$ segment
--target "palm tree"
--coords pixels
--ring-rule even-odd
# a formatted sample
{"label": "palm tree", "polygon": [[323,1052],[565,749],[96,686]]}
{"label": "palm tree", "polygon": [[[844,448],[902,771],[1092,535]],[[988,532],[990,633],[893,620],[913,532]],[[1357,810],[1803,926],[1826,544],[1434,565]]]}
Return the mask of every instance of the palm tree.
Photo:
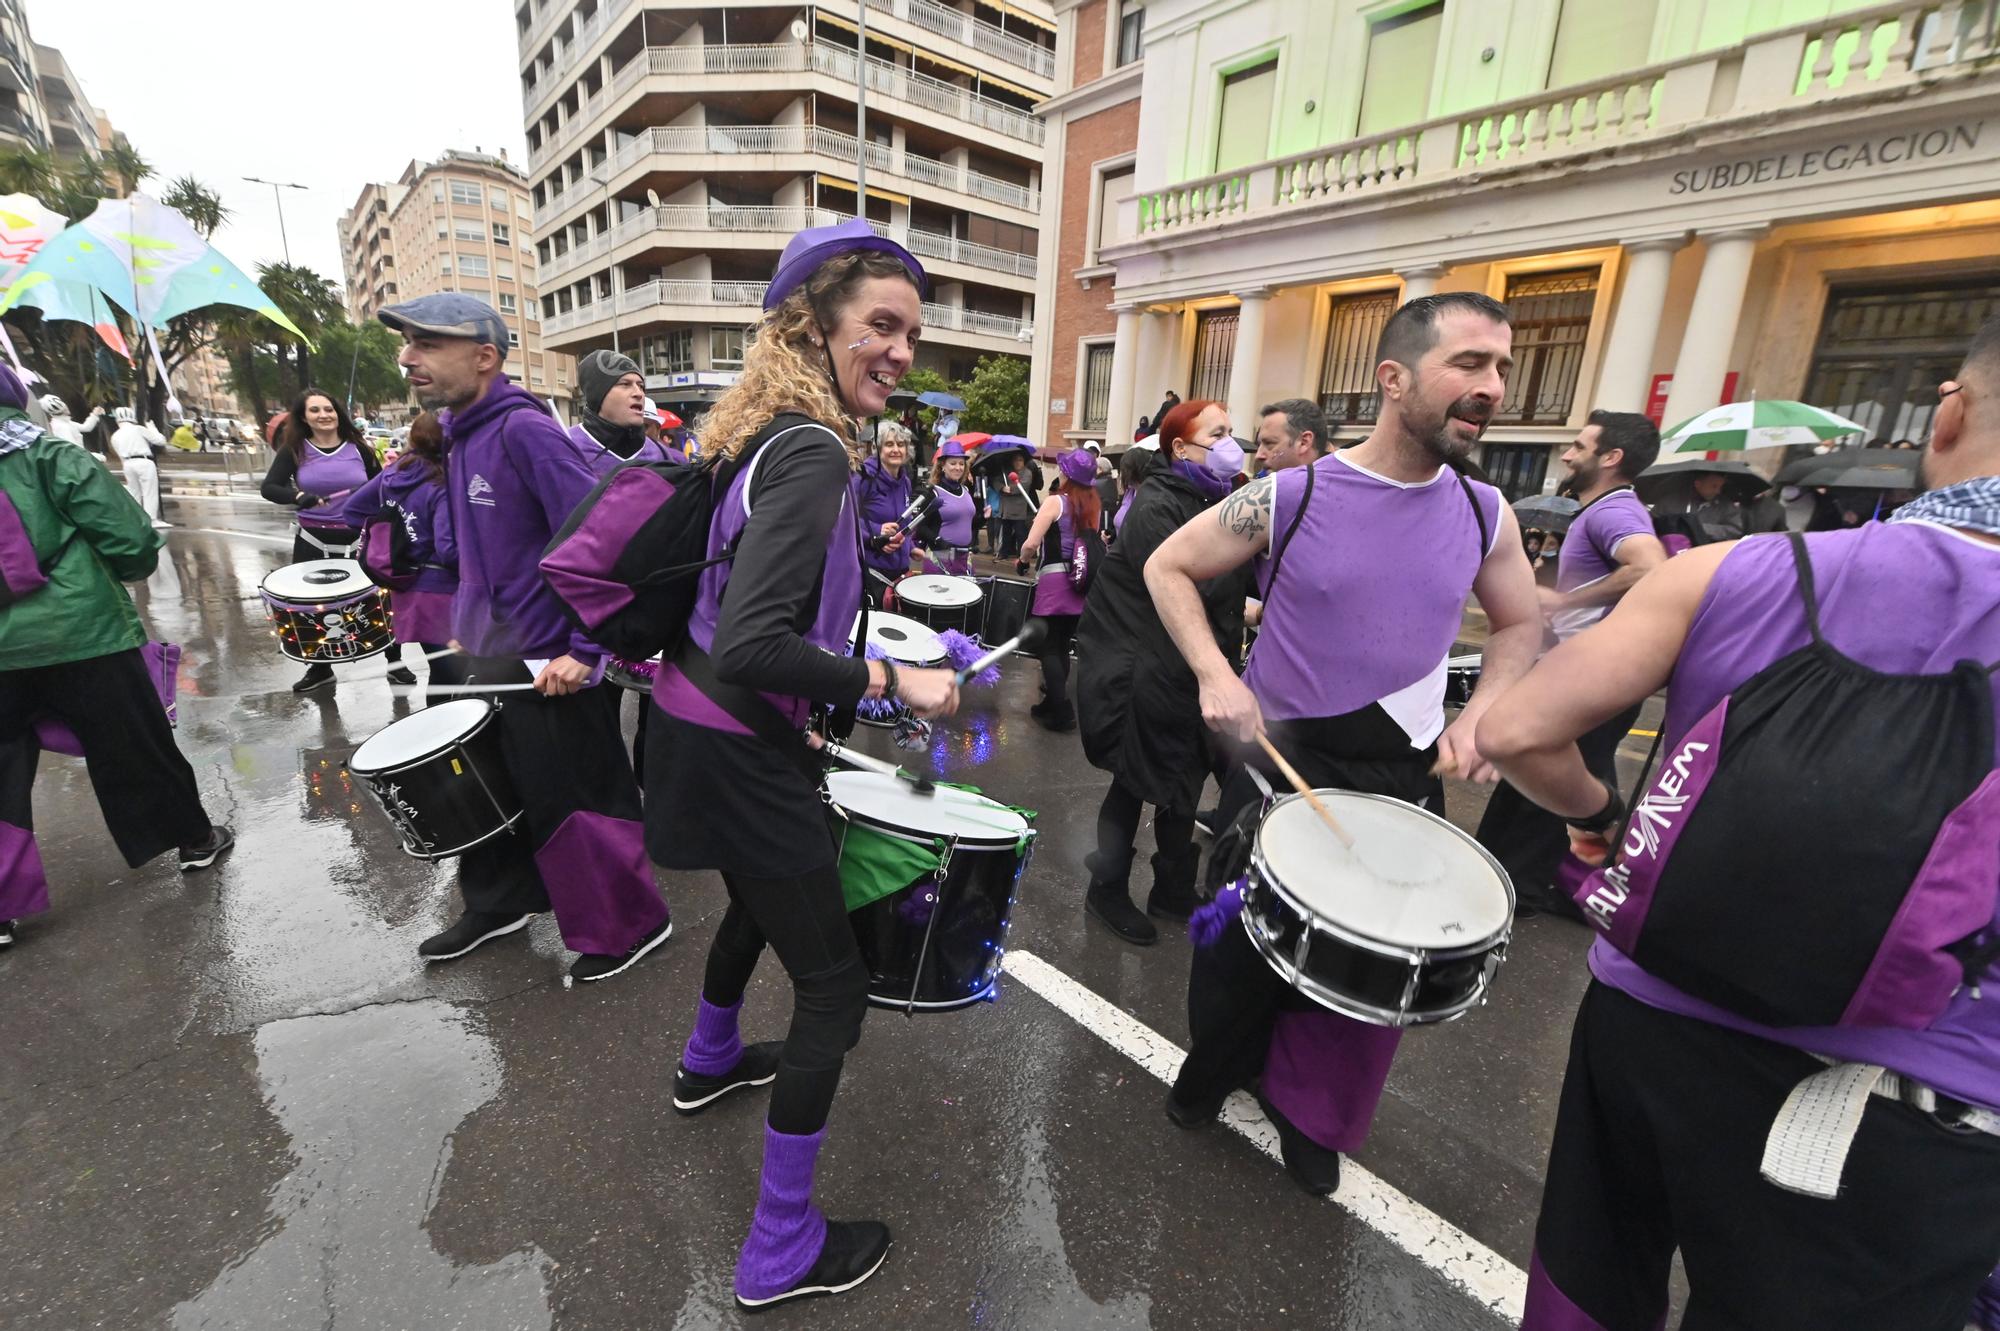
{"label": "palm tree", "polygon": [[181,213],[204,239],[211,239],[214,233],[231,215],[231,211],[221,200],[219,195],[193,176],[185,175],[174,179],[160,199],[163,203]]}
{"label": "palm tree", "polygon": [[111,146],[105,150],[100,159],[106,173],[114,178],[121,195],[130,195],[142,181],[155,174],[153,168],[122,133],[114,133]]}
{"label": "palm tree", "polygon": [[328,324],[345,320],[344,304],[339,286],[306,266],[286,263],[271,263],[258,266],[258,285],[306,336],[307,343],[280,332],[275,338],[281,349],[287,344],[292,344],[297,377],[295,388],[302,389],[311,383],[311,348],[309,344]]}
{"label": "palm tree", "polygon": [[0,193],[25,193],[41,198],[54,193],[60,173],[59,163],[49,151],[37,149],[18,148],[0,152]]}

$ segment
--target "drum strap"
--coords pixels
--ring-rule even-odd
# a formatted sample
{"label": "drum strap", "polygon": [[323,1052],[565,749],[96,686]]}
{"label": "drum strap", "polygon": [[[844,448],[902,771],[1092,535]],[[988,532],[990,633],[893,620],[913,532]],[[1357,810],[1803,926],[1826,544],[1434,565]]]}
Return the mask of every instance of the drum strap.
{"label": "drum strap", "polygon": [[710,655],[688,642],[673,663],[692,684],[713,703],[789,761],[816,786],[823,777],[822,765],[800,730],[794,727],[770,702],[754,689],[725,683],[715,675]]}

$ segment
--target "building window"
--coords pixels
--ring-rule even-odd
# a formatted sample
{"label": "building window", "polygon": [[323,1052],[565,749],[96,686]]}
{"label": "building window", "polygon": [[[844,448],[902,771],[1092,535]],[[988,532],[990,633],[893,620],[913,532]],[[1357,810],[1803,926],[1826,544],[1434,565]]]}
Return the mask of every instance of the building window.
{"label": "building window", "polygon": [[1095,249],[1115,243],[1121,238],[1119,231],[1119,205],[1132,194],[1135,167],[1129,165],[1101,173],[1099,180],[1097,225],[1092,257],[1095,258]]}
{"label": "building window", "polygon": [[1142,52],[1144,25],[1144,13],[1143,0],[1120,0],[1116,64],[1120,68],[1139,59]]}
{"label": "building window", "polygon": [[1226,76],[1223,81],[1214,165],[1215,172],[1229,171],[1265,160],[1268,155],[1278,68],[1278,60],[1274,57],[1257,65]]}
{"label": "building window", "polygon": [[1431,85],[1446,6],[1441,2],[1421,6],[1370,24],[1369,41],[1356,135],[1363,138],[1418,123],[1429,117]]}
{"label": "building window", "polygon": [[745,343],[745,337],[743,328],[721,327],[711,327],[710,332],[710,361],[712,370],[740,370],[743,366]]}
{"label": "building window", "polygon": [[504,314],[517,313],[517,297],[512,293],[501,292],[498,297],[498,310]]}
{"label": "building window", "polygon": [[498,245],[507,245],[511,243],[511,236],[509,224],[495,221],[492,225],[492,238],[494,243]]}
{"label": "building window", "polygon": [[653,375],[693,372],[693,330],[689,328],[678,328],[661,335],[648,337],[641,346],[641,362],[646,374]]}
{"label": "building window", "polygon": [[469,277],[489,277],[489,265],[485,256],[459,255],[457,260],[459,275]]}
{"label": "building window", "polygon": [[1599,268],[1592,268],[1510,276],[1505,297],[1512,315],[1514,366],[1497,419],[1518,424],[1565,425],[1571,416],[1598,284]]}
{"label": "building window", "polygon": [[1546,85],[1552,89],[1587,83],[1647,65],[1660,0],[1622,0],[1609,6],[1592,0],[1562,0]]}
{"label": "building window", "polygon": [[1510,501],[1541,494],[1544,487],[1548,463],[1552,450],[1547,445],[1489,443],[1483,448],[1481,466],[1491,480]]}
{"label": "building window", "polygon": [[504,260],[499,260],[496,265],[495,274],[498,278],[509,280],[514,279],[514,267],[511,262]]}
{"label": "building window", "polygon": [[510,200],[508,192],[500,187],[493,187],[489,194],[491,209],[503,213],[509,210]]}
{"label": "building window", "polygon": [[454,223],[453,234],[457,241],[472,244],[480,244],[484,239],[485,232],[478,223],[460,220]]}
{"label": "building window", "polygon": [[481,205],[484,193],[476,183],[454,180],[450,184],[451,203],[475,206]]}
{"label": "building window", "polygon": [[1318,399],[1331,427],[1348,424],[1370,424],[1376,420],[1379,397],[1375,379],[1376,353],[1384,326],[1397,307],[1397,293],[1385,291],[1332,297]]}
{"label": "building window", "polygon": [[2000,272],[1947,282],[1837,288],[1829,296],[1803,398],[1867,426],[1871,442],[1925,441],[1937,406],[1936,385],[1957,375],[1965,347],[1982,323],[2000,313]]}
{"label": "building window", "polygon": [[1107,426],[1114,347],[1113,343],[1095,343],[1085,347],[1081,388],[1079,394],[1082,406],[1080,429],[1103,431]]}
{"label": "building window", "polygon": [[1225,308],[1197,312],[1188,400],[1199,398],[1223,401],[1228,399],[1239,316],[1238,308]]}
{"label": "building window", "polygon": [[432,197],[434,202],[442,203],[445,198],[445,186],[443,181],[434,181],[432,188]]}
{"label": "building window", "polygon": [[440,219],[436,225],[436,233],[437,239],[442,240],[447,239],[449,235],[448,225],[444,220]]}

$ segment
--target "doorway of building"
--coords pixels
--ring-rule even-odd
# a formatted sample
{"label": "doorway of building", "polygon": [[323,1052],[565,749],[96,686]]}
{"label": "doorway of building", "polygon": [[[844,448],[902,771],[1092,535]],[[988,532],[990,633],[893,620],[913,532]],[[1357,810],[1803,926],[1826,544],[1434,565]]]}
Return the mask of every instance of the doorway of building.
{"label": "doorway of building", "polygon": [[1926,441],[1937,405],[1936,386],[1956,373],[1974,333],[2000,310],[2000,273],[1902,284],[1835,287],[1829,295],[1804,395],[1806,401],[1857,421],[1868,428],[1865,442],[1886,445],[1904,441],[1920,444]]}

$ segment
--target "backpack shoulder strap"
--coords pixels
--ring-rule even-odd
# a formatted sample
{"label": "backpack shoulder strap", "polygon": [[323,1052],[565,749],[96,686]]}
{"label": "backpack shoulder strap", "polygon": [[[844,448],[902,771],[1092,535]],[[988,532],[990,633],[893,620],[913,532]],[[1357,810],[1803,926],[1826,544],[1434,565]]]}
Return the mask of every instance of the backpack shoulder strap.
{"label": "backpack shoulder strap", "polygon": [[1492,537],[1488,522],[1477,496],[1466,473],[1453,468],[1454,473],[1462,490],[1470,505],[1479,530],[1478,564],[1483,565],[1484,560],[1490,552]]}
{"label": "backpack shoulder strap", "polygon": [[[1300,501],[1294,514],[1278,542],[1272,547],[1271,574],[1264,587],[1264,599],[1268,600],[1276,585],[1284,554],[1295,536],[1313,492],[1316,479],[1316,465],[1309,463],[1305,466],[1306,477]],[[1277,479],[1274,472],[1272,482],[1273,503],[1275,508]]]}
{"label": "backpack shoulder strap", "polygon": [[1817,645],[1824,645],[1825,640],[1821,630],[1813,569],[1807,545],[1800,533],[1792,532],[1787,534],[1808,626],[1813,642]]}

